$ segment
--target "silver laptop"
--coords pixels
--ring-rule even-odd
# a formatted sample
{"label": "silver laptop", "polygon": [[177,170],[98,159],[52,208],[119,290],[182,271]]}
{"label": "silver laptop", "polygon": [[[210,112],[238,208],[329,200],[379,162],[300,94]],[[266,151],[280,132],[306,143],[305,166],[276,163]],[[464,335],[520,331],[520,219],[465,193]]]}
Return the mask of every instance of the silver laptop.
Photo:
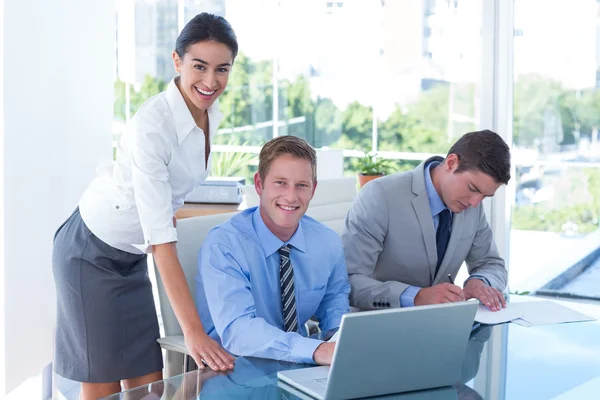
{"label": "silver laptop", "polygon": [[[445,387],[423,390],[379,396],[377,396],[373,399],[380,400],[458,400],[457,388],[450,386],[445,386]],[[277,385],[280,389],[294,396],[282,396],[281,399],[290,399],[311,400],[314,398],[279,380]]]}
{"label": "silver laptop", "polygon": [[478,300],[454,303],[345,314],[342,318],[340,331],[331,366],[323,366],[277,372],[278,378],[288,384],[315,398],[328,400],[349,399],[406,392],[452,385],[457,382],[472,326],[479,303]]}

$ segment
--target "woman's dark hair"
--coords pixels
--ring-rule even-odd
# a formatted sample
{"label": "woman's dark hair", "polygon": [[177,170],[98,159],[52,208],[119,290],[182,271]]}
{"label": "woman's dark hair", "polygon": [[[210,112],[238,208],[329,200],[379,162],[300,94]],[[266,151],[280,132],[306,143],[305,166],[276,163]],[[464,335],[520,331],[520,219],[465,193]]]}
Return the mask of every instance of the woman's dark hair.
{"label": "woman's dark hair", "polygon": [[176,40],[176,46],[175,50],[182,59],[189,46],[202,41],[212,41],[226,45],[232,52],[234,61],[238,51],[238,45],[236,35],[228,21],[222,17],[203,12],[197,15],[187,23]]}

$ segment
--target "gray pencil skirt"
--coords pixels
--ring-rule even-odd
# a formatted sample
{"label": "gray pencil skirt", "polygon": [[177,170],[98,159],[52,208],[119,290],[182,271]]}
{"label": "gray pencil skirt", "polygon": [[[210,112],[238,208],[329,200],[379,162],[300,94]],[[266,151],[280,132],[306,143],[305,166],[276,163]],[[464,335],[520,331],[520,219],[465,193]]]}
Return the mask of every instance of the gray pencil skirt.
{"label": "gray pencil skirt", "polygon": [[57,317],[54,370],[63,377],[80,382],[103,383],[141,376],[163,370],[162,352],[158,343],[159,329],[151,285],[148,275],[147,256],[128,253],[109,246],[94,235],[84,223],[77,208],[55,234],[52,263],[57,295]]}

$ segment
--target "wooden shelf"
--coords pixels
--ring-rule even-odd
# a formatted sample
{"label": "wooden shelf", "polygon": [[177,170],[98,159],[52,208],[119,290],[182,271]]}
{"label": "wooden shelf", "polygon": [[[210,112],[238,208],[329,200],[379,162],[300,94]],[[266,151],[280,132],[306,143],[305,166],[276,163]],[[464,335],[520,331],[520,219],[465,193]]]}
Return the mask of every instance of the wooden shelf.
{"label": "wooden shelf", "polygon": [[245,200],[244,202],[237,204],[195,203],[186,203],[177,211],[176,215],[177,219],[181,219],[186,218],[200,216],[234,212],[243,210],[247,208]]}

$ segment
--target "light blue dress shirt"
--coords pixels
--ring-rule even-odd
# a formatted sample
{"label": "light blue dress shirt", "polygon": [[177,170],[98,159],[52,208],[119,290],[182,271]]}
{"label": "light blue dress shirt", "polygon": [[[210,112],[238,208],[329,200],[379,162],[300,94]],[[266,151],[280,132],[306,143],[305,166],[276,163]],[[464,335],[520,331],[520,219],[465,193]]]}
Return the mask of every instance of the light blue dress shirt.
{"label": "light blue dress shirt", "polygon": [[[225,349],[236,355],[260,357],[295,362],[314,363],[313,354],[322,341],[308,338],[304,325],[313,315],[317,318],[323,331],[338,327],[343,314],[349,312],[349,299],[350,287],[340,238],[335,232],[308,216],[302,218],[296,231],[288,242],[281,241],[264,224],[258,207],[254,207],[240,213],[211,231],[202,246],[199,256],[199,271],[197,275],[196,303],[206,332],[213,338],[220,340]],[[293,269],[299,332],[284,333],[280,283],[280,256],[277,250],[285,244],[291,245],[290,257]]]}
{"label": "light blue dress shirt", "polygon": [[[425,166],[425,185],[431,212],[436,233],[439,225],[439,215],[443,210],[447,208],[443,202],[433,184],[430,170],[442,163],[438,161],[434,161]],[[400,300],[401,307],[410,307],[414,306],[414,300],[421,288],[414,286],[410,286],[401,293]],[[481,279],[489,285],[489,283],[486,278],[478,275],[471,275],[465,282],[473,278]],[[450,210],[451,219],[453,214]]]}
{"label": "light blue dress shirt", "polygon": [[[433,219],[434,228],[436,233],[439,225],[439,215],[443,210],[447,209],[446,205],[443,202],[433,184],[431,176],[431,169],[437,167],[441,162],[437,161],[433,161],[426,166],[425,171],[425,183],[427,195],[429,200],[430,208]],[[451,218],[454,215],[450,212]]]}

